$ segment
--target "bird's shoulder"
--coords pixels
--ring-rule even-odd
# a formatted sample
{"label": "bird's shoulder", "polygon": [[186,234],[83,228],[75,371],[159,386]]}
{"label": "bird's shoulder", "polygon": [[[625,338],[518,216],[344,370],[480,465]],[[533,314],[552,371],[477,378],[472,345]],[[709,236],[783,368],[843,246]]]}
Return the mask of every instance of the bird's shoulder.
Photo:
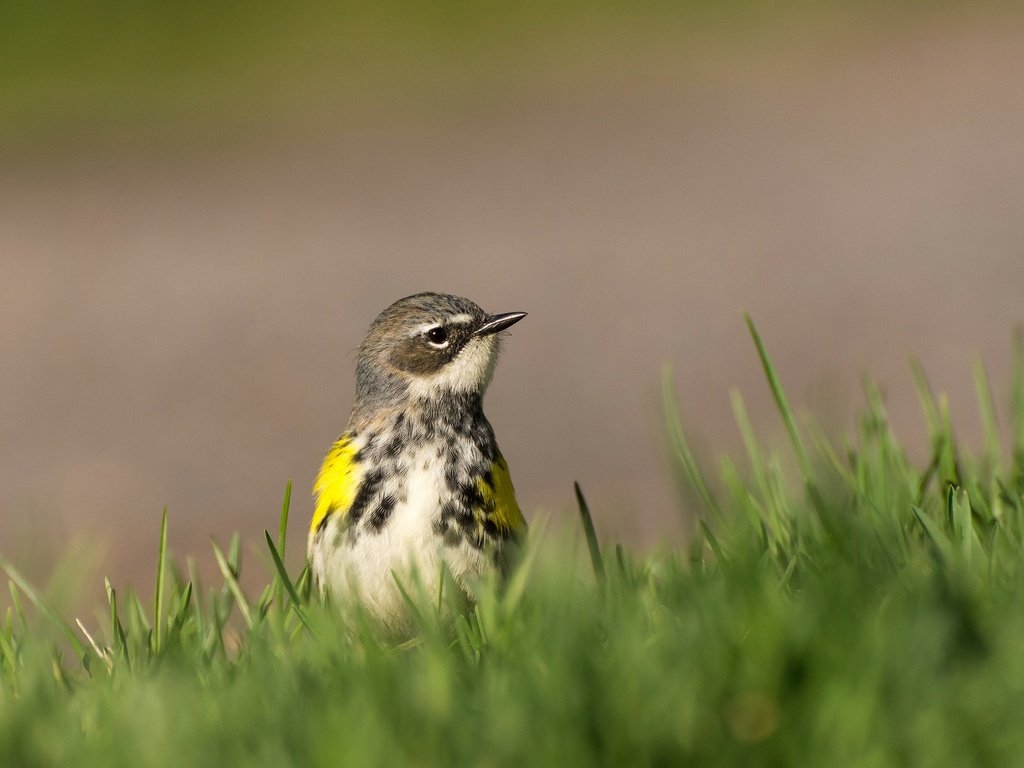
{"label": "bird's shoulder", "polygon": [[331,514],[346,514],[354,501],[358,488],[362,471],[359,459],[359,448],[355,433],[346,431],[334,443],[326,454],[315,481],[313,491],[315,499],[314,513],[311,521],[310,532],[315,533]]}
{"label": "bird's shoulder", "polygon": [[507,534],[518,534],[526,530],[526,523],[517,501],[508,463],[499,451],[489,470],[480,480],[478,485],[488,517],[501,532]]}

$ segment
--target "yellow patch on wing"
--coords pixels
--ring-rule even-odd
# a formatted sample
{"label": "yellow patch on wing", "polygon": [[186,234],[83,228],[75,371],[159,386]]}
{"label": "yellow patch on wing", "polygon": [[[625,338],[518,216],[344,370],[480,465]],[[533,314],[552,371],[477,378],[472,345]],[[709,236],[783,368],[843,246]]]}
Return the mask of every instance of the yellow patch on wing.
{"label": "yellow patch on wing", "polygon": [[525,529],[525,521],[517,502],[508,466],[504,458],[500,454],[491,469],[492,485],[487,484],[482,476],[477,482],[478,489],[483,497],[486,507],[490,512],[490,517],[499,530],[508,533],[514,533]]}
{"label": "yellow patch on wing", "polygon": [[355,459],[357,451],[351,435],[345,434],[336,441],[327,454],[316,479],[313,490],[315,501],[314,511],[310,526],[310,533],[315,532],[329,515],[335,514],[346,515],[355,497],[359,482],[360,466]]}

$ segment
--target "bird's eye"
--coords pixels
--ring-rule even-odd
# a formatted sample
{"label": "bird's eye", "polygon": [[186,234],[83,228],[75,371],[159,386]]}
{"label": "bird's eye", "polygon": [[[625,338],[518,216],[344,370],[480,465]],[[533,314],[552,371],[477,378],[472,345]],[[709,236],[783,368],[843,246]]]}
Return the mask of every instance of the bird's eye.
{"label": "bird's eye", "polygon": [[426,333],[427,339],[433,345],[438,346],[442,346],[446,344],[448,340],[448,334],[445,328],[440,326],[429,329]]}

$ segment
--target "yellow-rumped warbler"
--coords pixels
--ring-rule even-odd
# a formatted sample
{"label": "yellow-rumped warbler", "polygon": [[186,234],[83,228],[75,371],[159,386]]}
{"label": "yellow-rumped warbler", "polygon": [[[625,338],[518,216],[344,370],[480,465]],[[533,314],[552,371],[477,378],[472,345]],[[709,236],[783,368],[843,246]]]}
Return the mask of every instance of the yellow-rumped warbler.
{"label": "yellow-rumped warbler", "polygon": [[357,355],[355,403],[346,429],[328,452],[314,485],[315,506],[307,546],[313,574],[321,590],[356,597],[377,620],[395,629],[406,627],[405,604],[394,580],[415,572],[424,588],[437,595],[443,563],[460,588],[496,569],[504,572],[516,540],[527,528],[516,500],[508,468],[482,409],[482,399],[492,377],[499,350],[499,333],[524,317],[524,311],[489,315],[472,301],[451,295],[423,293],[397,300],[373,321]]}

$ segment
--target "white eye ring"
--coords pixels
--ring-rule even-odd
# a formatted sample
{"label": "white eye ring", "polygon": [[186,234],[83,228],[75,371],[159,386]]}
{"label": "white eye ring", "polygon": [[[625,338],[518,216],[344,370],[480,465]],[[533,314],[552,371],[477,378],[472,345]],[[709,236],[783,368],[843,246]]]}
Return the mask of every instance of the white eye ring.
{"label": "white eye ring", "polygon": [[438,325],[427,329],[424,334],[429,344],[433,347],[439,349],[443,349],[449,345],[449,339],[447,331],[443,326]]}

